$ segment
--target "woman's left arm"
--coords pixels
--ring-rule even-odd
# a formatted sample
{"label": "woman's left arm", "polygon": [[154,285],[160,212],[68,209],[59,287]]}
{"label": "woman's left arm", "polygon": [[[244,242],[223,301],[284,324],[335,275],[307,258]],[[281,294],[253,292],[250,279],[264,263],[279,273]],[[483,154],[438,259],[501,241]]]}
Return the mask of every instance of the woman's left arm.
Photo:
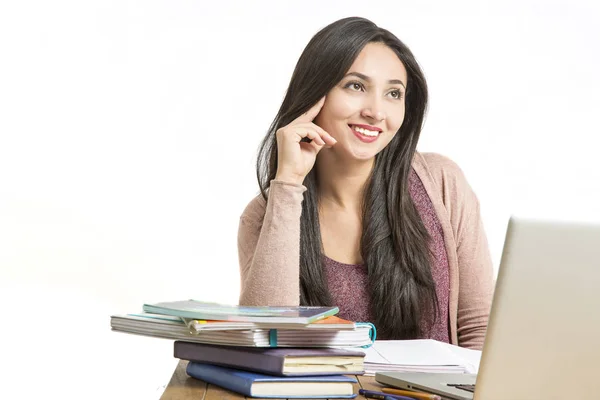
{"label": "woman's left arm", "polygon": [[487,327],[489,314],[492,301],[494,287],[493,268],[488,243],[480,213],[479,201],[459,168],[456,178],[456,199],[453,220],[455,226],[459,275],[457,330],[458,342],[459,346],[482,350]]}

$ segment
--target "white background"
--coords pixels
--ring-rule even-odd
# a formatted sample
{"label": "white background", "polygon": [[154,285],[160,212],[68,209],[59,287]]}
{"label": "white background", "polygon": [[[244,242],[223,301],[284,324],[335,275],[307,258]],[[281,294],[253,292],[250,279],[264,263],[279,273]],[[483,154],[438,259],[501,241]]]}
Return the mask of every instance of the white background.
{"label": "white background", "polygon": [[600,38],[599,6],[590,1],[308,1],[298,2],[216,1],[2,1],[0,15],[0,360],[3,398],[157,399],[175,367],[171,342],[110,332],[109,315],[136,311],[146,302],[193,298],[236,303],[239,286],[236,238],[239,214],[257,192],[254,165],[258,144],[277,111],[298,56],[311,37],[325,25],[345,16],[363,15],[396,34],[413,50],[427,77],[432,98],[419,149],[447,154],[461,166],[480,199],[495,267],[499,263],[507,221],[510,214],[557,219],[600,220],[600,170],[598,166]]}

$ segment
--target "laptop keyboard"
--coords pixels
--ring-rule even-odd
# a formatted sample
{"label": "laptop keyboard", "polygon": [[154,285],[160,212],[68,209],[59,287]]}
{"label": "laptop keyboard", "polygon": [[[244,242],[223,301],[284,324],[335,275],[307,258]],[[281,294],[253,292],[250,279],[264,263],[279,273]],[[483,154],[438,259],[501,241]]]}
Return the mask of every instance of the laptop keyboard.
{"label": "laptop keyboard", "polygon": [[473,384],[446,384],[449,386],[464,390],[469,392],[474,393],[475,389],[475,385]]}

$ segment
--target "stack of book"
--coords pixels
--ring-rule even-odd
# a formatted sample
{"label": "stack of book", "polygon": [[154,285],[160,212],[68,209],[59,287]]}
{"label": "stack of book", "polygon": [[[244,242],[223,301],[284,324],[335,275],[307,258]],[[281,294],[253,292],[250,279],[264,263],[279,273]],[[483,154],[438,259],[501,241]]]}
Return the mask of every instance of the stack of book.
{"label": "stack of book", "polygon": [[354,388],[355,378],[344,375],[364,374],[364,354],[362,347],[369,347],[375,339],[375,327],[369,323],[357,323],[336,317],[337,307],[252,307],[232,306],[191,300],[151,304],[144,304],[142,313],[111,316],[111,326],[113,330],[142,335],[174,339],[174,357],[189,361],[186,372],[190,376],[251,397],[294,398],[352,398],[356,396]]}
{"label": "stack of book", "polygon": [[190,300],[155,304],[145,304],[141,313],[118,315],[111,316],[111,326],[113,330],[136,334],[202,343],[256,347],[367,347],[373,344],[376,334],[375,327],[370,323],[361,323],[344,320],[335,316],[338,311],[337,307],[251,307],[229,306]]}

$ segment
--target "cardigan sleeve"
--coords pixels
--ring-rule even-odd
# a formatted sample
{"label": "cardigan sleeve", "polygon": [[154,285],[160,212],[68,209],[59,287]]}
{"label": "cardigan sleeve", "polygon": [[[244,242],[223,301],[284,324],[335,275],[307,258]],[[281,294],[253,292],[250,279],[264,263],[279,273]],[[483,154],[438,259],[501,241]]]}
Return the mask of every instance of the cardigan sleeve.
{"label": "cardigan sleeve", "polygon": [[461,203],[463,209],[458,213],[462,215],[459,225],[457,240],[457,253],[458,257],[460,282],[459,288],[457,326],[458,341],[460,346],[472,348],[483,349],[493,294],[493,268],[488,244],[480,214],[480,209],[478,200],[469,186],[464,180],[464,199]]}
{"label": "cardigan sleeve", "polygon": [[240,218],[238,233],[238,252],[241,282],[240,305],[270,306],[298,306],[300,301],[299,286],[299,262],[301,205],[306,187],[277,181],[272,181],[266,202],[261,196],[256,197],[246,208]]}
{"label": "cardigan sleeve", "polygon": [[456,328],[458,342],[458,346],[482,350],[484,342],[493,295],[494,285],[493,268],[488,243],[480,213],[480,206],[476,195],[458,165],[444,156],[433,154],[427,154],[427,163],[437,169],[436,173],[440,178],[441,188],[444,204],[447,210],[456,244],[456,251],[458,267],[458,296]]}

